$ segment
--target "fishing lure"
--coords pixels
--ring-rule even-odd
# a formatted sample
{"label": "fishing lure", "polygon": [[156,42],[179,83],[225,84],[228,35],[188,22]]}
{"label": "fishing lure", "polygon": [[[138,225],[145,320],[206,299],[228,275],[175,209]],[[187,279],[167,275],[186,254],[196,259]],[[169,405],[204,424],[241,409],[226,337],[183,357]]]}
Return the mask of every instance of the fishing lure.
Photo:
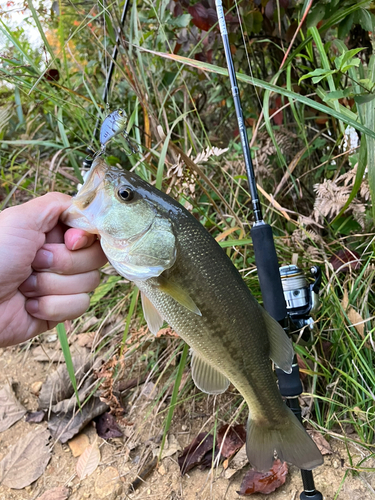
{"label": "fishing lure", "polygon": [[129,136],[125,129],[128,121],[127,113],[122,109],[118,109],[109,114],[102,123],[100,131],[100,139],[99,137],[102,152],[104,152],[107,143],[116,136],[121,134],[125,139],[132,153],[133,154],[139,151],[137,148],[136,150],[130,141]]}

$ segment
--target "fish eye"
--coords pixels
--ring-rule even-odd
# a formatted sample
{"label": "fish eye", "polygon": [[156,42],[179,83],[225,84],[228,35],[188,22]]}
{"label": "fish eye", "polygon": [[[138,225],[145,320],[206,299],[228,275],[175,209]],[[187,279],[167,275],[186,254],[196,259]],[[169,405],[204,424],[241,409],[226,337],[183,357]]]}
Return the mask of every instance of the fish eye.
{"label": "fish eye", "polygon": [[121,109],[118,111],[119,115],[123,115],[123,110]]}
{"label": "fish eye", "polygon": [[127,186],[123,186],[119,188],[117,192],[118,196],[121,201],[127,201],[125,202],[132,200],[134,195],[133,190],[131,189]]}

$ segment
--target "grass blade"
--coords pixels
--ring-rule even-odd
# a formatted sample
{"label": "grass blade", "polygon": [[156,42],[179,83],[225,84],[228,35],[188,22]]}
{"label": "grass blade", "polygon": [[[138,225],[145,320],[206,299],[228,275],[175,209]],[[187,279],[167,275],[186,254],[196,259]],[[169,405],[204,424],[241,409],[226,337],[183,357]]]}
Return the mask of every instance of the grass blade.
{"label": "grass blade", "polygon": [[79,398],[77,387],[77,383],[73,364],[70,350],[68,341],[65,327],[63,323],[59,323],[56,328],[58,336],[59,341],[61,346],[70,380],[73,386],[79,408],[81,409],[81,404]]}

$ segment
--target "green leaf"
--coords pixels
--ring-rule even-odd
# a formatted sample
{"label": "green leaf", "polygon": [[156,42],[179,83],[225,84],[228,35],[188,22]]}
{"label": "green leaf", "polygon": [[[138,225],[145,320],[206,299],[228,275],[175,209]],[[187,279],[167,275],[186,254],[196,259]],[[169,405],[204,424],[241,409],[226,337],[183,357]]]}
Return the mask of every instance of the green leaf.
{"label": "green leaf", "polygon": [[325,15],[325,5],[321,5],[323,4],[319,2],[311,10],[307,17],[306,22],[306,27],[308,28],[316,26],[324,17]]}
{"label": "green leaf", "polygon": [[358,95],[354,96],[354,99],[357,104],[363,104],[367,103],[371,101],[375,98],[375,94],[365,94],[361,95]]}
{"label": "green leaf", "polygon": [[179,16],[170,20],[169,25],[172,25],[176,27],[183,28],[187,27],[189,24],[192,18],[193,17],[189,14],[187,13]]}
{"label": "green leaf", "polygon": [[116,286],[117,282],[123,279],[119,276],[110,276],[106,282],[105,283],[101,283],[95,290],[95,291],[91,297],[90,302],[90,306],[94,306],[95,305],[110,291]]}
{"label": "green leaf", "polygon": [[326,73],[322,76],[313,77],[312,80],[312,81],[314,84],[319,83],[322,79],[330,76],[336,73],[336,70],[328,70],[330,71],[326,71]]}
{"label": "green leaf", "polygon": [[351,215],[346,217],[340,216],[342,217],[337,217],[332,221],[330,225],[336,232],[346,236],[352,232],[356,232],[361,231],[361,226]]}
{"label": "green leaf", "polygon": [[364,9],[360,9],[359,14],[359,22],[363,29],[367,31],[372,32],[374,31],[374,17],[372,13],[368,10]]}
{"label": "green leaf", "polygon": [[340,56],[335,58],[335,64],[336,68],[342,70],[342,69],[346,62],[347,62],[351,59],[361,51],[366,49],[364,47],[360,47],[362,48],[353,49],[346,51]]}
{"label": "green leaf", "polygon": [[346,88],[348,89],[334,91],[332,92],[327,92],[324,98],[324,101],[327,102],[328,100],[337,99],[341,99],[347,97],[353,97],[353,90],[350,88]]}
{"label": "green leaf", "polygon": [[313,71],[308,73],[309,74],[304,75],[299,79],[299,83],[303,80],[307,79],[308,78],[312,78],[313,83],[317,83],[329,75],[336,73],[336,70],[330,70],[322,68],[318,68]]}
{"label": "green leaf", "polygon": [[347,16],[346,16],[344,20],[341,21],[338,27],[338,35],[337,35],[339,39],[343,39],[346,37],[350,30],[353,24],[354,17],[354,13],[352,13]]}
{"label": "green leaf", "polygon": [[359,66],[361,62],[359,58],[354,58],[348,62],[350,63],[346,65],[341,68],[341,71],[344,73],[349,70],[349,69],[353,67],[357,67]]}

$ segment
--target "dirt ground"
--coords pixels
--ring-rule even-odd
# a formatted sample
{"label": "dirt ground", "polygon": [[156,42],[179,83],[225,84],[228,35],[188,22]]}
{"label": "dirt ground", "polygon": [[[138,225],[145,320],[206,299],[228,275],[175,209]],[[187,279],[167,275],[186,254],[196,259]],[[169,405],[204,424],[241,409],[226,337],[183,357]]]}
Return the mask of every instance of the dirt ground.
{"label": "dirt ground", "polygon": [[[105,499],[109,500],[130,498],[134,499],[203,500],[207,499],[230,500],[242,498],[238,494],[243,475],[249,466],[239,471],[228,480],[222,465],[212,470],[195,468],[185,475],[181,476],[177,460],[178,453],[201,431],[212,408],[210,401],[204,398],[193,404],[187,403],[183,411],[177,412],[173,419],[164,454],[171,455],[163,459],[161,465],[150,474],[135,492],[129,494],[129,484],[135,479],[143,461],[151,460],[158,441],[154,437],[160,435],[162,419],[151,417],[157,411],[143,393],[142,385],[135,389],[131,402],[131,410],[126,416],[129,425],[122,426],[124,437],[107,440],[98,439],[101,456],[99,465],[90,476],[80,481],[76,474],[77,458],[73,457],[70,447],[59,442],[54,442],[52,457],[44,473],[40,478],[29,486],[20,490],[12,489],[0,484],[0,500],[35,500],[48,490],[61,486],[67,487],[69,492],[68,500]],[[365,500],[375,498],[375,472],[351,473],[345,444],[339,439],[330,439],[333,455],[326,456],[324,465],[317,469],[314,474],[316,485],[326,500]],[[37,409],[37,396],[31,392],[36,383],[44,381],[47,375],[56,370],[56,363],[35,360],[33,353],[35,346],[0,349],[0,388],[7,383],[12,383],[18,400],[31,412]],[[24,417],[0,435],[0,461],[14,444],[37,426],[47,427],[46,422],[35,424],[27,423]],[[255,494],[252,498],[259,499],[268,497],[273,500],[296,500],[303,489],[299,471],[291,466],[286,483],[270,495]],[[95,425],[91,423],[83,431],[92,443],[96,437]],[[356,464],[364,451],[350,443],[349,448]],[[375,467],[375,461],[366,460],[364,466]],[[51,495],[42,500],[55,500]]]}

